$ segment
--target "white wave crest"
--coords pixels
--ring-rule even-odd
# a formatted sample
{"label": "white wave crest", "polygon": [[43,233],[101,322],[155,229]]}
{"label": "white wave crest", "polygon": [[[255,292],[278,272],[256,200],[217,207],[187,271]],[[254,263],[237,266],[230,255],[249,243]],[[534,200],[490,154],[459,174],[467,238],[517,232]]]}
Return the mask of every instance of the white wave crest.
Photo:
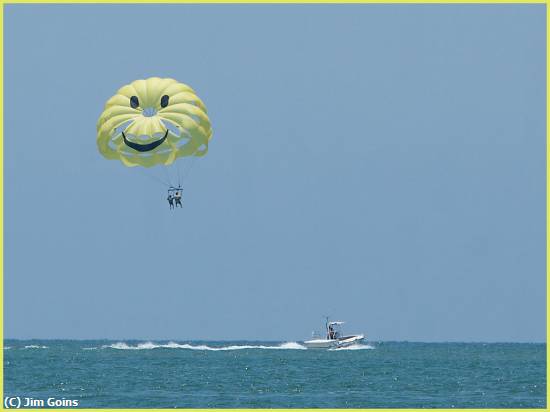
{"label": "white wave crest", "polygon": [[23,348],[24,349],[45,349],[49,348],[46,346],[32,345],[28,345]]}
{"label": "white wave crest", "polygon": [[306,349],[305,347],[296,342],[286,342],[276,346],[256,345],[234,345],[217,347],[205,345],[180,344],[175,342],[169,342],[166,344],[156,344],[152,342],[139,343],[133,347],[124,342],[118,342],[110,345],[103,345],[102,349],[111,348],[109,349],[128,350],[146,350],[162,348],[167,349],[181,349],[194,350],[217,351],[226,351],[250,349],[286,350],[299,350]]}
{"label": "white wave crest", "polygon": [[109,345],[103,345],[102,348],[103,349],[109,348],[113,349],[124,350],[134,350],[153,349],[161,346],[155,344],[151,342],[141,343],[136,346],[131,346],[124,342],[119,342]]}
{"label": "white wave crest", "polygon": [[287,342],[282,344],[281,344],[279,348],[282,349],[290,349],[303,350],[307,349],[306,347],[297,342]]}
{"label": "white wave crest", "polygon": [[7,346],[2,349],[7,350],[12,349],[12,347],[8,346]]}
{"label": "white wave crest", "polygon": [[361,344],[356,344],[345,347],[335,348],[333,348],[328,350],[334,351],[353,350],[376,349],[375,348],[375,347],[369,345]]}

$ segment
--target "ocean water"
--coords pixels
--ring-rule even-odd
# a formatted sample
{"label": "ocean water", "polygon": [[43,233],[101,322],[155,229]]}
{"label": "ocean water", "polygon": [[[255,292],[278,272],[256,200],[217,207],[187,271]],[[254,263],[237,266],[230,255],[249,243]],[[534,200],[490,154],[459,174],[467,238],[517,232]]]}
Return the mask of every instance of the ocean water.
{"label": "ocean water", "polygon": [[6,340],[4,344],[4,396],[26,398],[47,402],[48,398],[62,400],[78,400],[78,406],[88,408],[199,408],[307,408],[408,408],[546,408],[546,344],[520,344],[375,342],[338,350],[310,350],[295,342],[175,342],[34,340],[30,341]]}

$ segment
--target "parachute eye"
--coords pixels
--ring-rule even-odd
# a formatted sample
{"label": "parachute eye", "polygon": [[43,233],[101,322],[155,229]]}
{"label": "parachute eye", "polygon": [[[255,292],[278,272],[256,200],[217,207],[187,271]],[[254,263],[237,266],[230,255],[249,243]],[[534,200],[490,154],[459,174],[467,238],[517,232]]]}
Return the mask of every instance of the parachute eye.
{"label": "parachute eye", "polygon": [[139,101],[137,96],[132,96],[130,99],[130,103],[131,107],[135,109],[139,107]]}
{"label": "parachute eye", "polygon": [[162,108],[163,108],[167,107],[169,100],[169,96],[167,95],[163,95],[161,98],[161,103],[160,103]]}

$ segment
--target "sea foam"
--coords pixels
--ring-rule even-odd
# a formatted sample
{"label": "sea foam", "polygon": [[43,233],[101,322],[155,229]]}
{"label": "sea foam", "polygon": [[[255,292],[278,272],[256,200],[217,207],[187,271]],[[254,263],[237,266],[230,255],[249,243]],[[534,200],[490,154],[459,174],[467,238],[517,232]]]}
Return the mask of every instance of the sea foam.
{"label": "sea foam", "polygon": [[334,351],[353,350],[376,349],[375,348],[375,347],[369,345],[361,344],[356,344],[348,346],[344,347],[336,348],[329,349],[329,350]]}
{"label": "sea foam", "polygon": [[123,341],[108,345],[103,345],[101,349],[133,350],[167,349],[183,349],[192,350],[215,351],[226,351],[250,349],[284,350],[302,350],[306,348],[297,342],[286,342],[276,346],[260,345],[231,345],[218,347],[205,345],[200,345],[182,344],[171,341],[165,344],[159,344],[152,342],[147,342],[139,343],[136,345],[129,345]]}

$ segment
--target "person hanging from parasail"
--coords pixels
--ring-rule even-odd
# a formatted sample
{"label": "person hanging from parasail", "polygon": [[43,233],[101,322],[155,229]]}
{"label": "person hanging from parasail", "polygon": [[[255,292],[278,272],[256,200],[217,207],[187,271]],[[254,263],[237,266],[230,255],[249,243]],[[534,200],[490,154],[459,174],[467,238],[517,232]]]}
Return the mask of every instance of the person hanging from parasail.
{"label": "person hanging from parasail", "polygon": [[[205,105],[192,88],[173,79],[167,78],[152,77],[145,80],[137,80],[119,89],[116,94],[107,101],[97,124],[97,144],[99,152],[107,159],[117,159],[126,167],[140,166],[146,168],[156,166],[165,167],[177,162],[181,158],[195,158],[204,156],[208,150],[208,145],[212,135],[212,130]],[[181,205],[181,186],[169,193],[168,200],[171,209]]]}
{"label": "person hanging from parasail", "polygon": [[174,195],[175,205],[177,208],[178,204],[181,208],[182,206],[181,200],[182,198],[182,191],[180,186],[175,192]]}

